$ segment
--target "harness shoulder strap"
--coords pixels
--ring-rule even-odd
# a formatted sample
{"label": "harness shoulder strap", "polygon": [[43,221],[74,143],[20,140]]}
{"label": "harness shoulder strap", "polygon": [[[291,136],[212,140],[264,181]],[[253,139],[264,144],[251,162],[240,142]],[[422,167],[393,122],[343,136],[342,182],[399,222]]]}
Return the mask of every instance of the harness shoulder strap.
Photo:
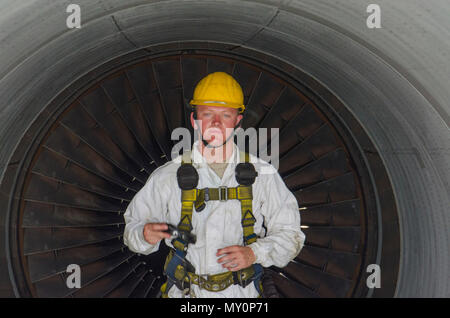
{"label": "harness shoulder strap", "polygon": [[257,237],[254,231],[254,225],[256,220],[252,212],[252,201],[253,197],[252,192],[252,186],[255,181],[257,174],[253,164],[250,161],[250,157],[248,153],[241,151],[240,154],[240,163],[236,166],[235,173],[236,180],[240,184],[237,188],[237,197],[241,203],[241,222],[243,230],[243,236],[244,244],[248,245],[256,241]]}
{"label": "harness shoulder strap", "polygon": [[246,163],[250,162],[250,157],[248,153],[243,151],[240,151],[240,161],[238,162],[243,163],[245,162]]}
{"label": "harness shoulder strap", "polygon": [[[240,162],[236,167],[236,171],[235,171],[237,183],[241,184],[237,187],[238,197],[241,203],[241,220],[243,231],[243,235],[244,245],[248,245],[257,241],[257,237],[254,231],[254,225],[257,221],[252,212],[252,186],[255,181],[257,174],[254,165],[250,161],[250,157],[248,153],[240,151]],[[263,297],[263,292],[262,277],[264,273],[264,270],[261,264],[254,264],[251,266],[255,272],[252,278],[255,287],[260,297]]]}
{"label": "harness shoulder strap", "polygon": [[191,158],[192,152],[190,151],[185,151],[187,152],[183,152],[182,159],[182,164],[192,164],[192,160]]}
{"label": "harness shoulder strap", "polygon": [[190,232],[192,229],[192,212],[194,203],[197,199],[197,190],[196,188],[198,184],[199,178],[198,174],[195,168],[193,167],[191,159],[191,152],[189,151],[184,153],[183,153],[181,166],[177,169],[177,178],[178,184],[182,192],[181,203],[181,214],[180,221],[178,225],[179,229],[185,231]]}

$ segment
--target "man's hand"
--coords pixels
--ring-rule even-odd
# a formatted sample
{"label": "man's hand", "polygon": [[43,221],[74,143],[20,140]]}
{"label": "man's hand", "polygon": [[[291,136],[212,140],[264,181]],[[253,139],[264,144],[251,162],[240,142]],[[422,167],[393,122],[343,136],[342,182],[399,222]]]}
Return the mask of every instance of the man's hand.
{"label": "man's hand", "polygon": [[248,267],[253,264],[256,259],[252,249],[250,247],[246,247],[237,245],[226,247],[218,250],[215,256],[226,255],[218,259],[218,263],[221,263],[223,267],[231,271],[237,271]]}
{"label": "man's hand", "polygon": [[170,239],[172,235],[164,231],[168,229],[168,228],[167,224],[163,223],[147,223],[144,227],[143,231],[144,239],[150,244],[154,245],[158,243],[162,239],[166,238]]}

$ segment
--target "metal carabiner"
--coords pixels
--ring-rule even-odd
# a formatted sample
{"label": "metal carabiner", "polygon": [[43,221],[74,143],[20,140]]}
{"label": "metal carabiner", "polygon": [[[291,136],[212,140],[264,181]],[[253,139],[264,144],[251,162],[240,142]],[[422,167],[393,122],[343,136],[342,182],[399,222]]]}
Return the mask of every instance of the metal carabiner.
{"label": "metal carabiner", "polygon": [[190,292],[190,288],[186,288],[181,291],[182,293],[182,297],[180,298],[186,298],[186,294],[187,296]]}
{"label": "metal carabiner", "polygon": [[183,276],[183,279],[181,281],[181,291],[182,295],[181,298],[186,298],[186,295],[189,294],[190,290],[190,286],[189,288],[184,288],[185,281]]}

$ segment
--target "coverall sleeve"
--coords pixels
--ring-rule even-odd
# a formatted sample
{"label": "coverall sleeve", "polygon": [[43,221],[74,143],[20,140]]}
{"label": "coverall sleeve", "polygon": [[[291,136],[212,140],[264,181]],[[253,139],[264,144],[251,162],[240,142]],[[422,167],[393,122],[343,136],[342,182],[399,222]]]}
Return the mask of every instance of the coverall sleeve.
{"label": "coverall sleeve", "polygon": [[156,244],[150,244],[144,239],[143,230],[146,223],[166,223],[167,207],[167,192],[166,188],[162,189],[165,184],[158,179],[162,178],[156,173],[156,169],[141,190],[133,197],[124,214],[125,223],[126,223],[123,236],[124,244],[128,246],[131,251],[146,255],[155,252],[159,249],[160,241]]}
{"label": "coverall sleeve", "polygon": [[264,195],[262,199],[261,212],[265,219],[265,223],[267,230],[266,236],[249,245],[252,249],[256,257],[255,263],[258,263],[265,267],[273,266],[284,267],[293,259],[297,256],[304,244],[305,236],[300,227],[300,216],[298,204],[296,198],[286,186],[279,174],[276,171],[268,176],[262,191]]}

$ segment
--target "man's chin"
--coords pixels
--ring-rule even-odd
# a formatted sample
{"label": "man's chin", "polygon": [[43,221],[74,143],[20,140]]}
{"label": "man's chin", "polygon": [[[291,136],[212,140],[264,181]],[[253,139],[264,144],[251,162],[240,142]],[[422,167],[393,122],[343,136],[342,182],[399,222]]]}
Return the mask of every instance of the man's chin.
{"label": "man's chin", "polygon": [[223,141],[221,140],[214,140],[210,141],[206,140],[207,141],[209,146],[214,147],[219,147],[223,145]]}
{"label": "man's chin", "polygon": [[215,147],[222,146],[225,140],[224,138],[223,140],[223,136],[217,137],[217,135],[213,135],[209,137],[211,138],[206,139],[205,137],[206,142],[211,146]]}

